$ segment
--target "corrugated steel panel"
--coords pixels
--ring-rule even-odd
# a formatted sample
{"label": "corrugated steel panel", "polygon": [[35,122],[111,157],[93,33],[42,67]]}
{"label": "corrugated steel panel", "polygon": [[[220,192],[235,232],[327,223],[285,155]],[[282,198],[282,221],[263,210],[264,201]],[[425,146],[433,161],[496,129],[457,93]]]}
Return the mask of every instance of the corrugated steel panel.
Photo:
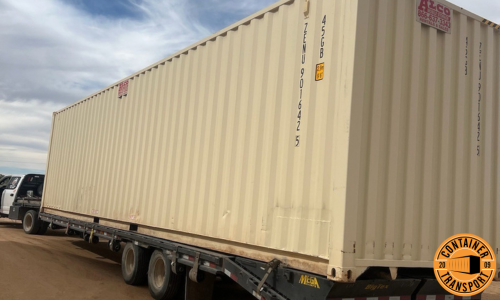
{"label": "corrugated steel panel", "polygon": [[[128,94],[118,99],[119,82],[54,114],[43,210],[82,218],[99,217],[101,223],[127,228],[130,223],[139,224],[139,232],[263,260],[278,257],[290,266],[325,275],[339,281],[353,281],[367,266],[410,267],[430,267],[435,248],[447,237],[462,232],[478,234],[498,250],[497,218],[498,140],[499,90],[495,84],[499,80],[498,33],[474,15],[443,1],[454,10],[450,33],[445,33],[416,21],[416,2],[380,0],[310,0],[309,15],[304,14],[304,0],[280,2],[129,77]],[[315,75],[324,62],[324,79]],[[482,98],[478,109],[478,86],[480,82]],[[479,127],[481,140],[476,141]]]}
{"label": "corrugated steel panel", "polygon": [[[242,255],[256,257],[246,245],[253,245],[261,252],[274,251],[283,255],[290,265],[325,274],[329,257],[329,239],[333,226],[341,227],[343,212],[334,208],[345,200],[349,106],[350,90],[346,88],[352,78],[354,36],[344,37],[343,32],[356,24],[346,21],[355,19],[355,1],[316,1],[311,3],[309,15],[305,18],[303,1],[284,1],[232,28],[224,30],[198,44],[130,77],[127,96],[118,99],[118,83],[55,114],[44,205],[46,209],[96,216],[108,220],[145,225],[151,235],[164,236],[167,228],[169,233],[187,233],[198,236],[192,243],[207,246],[200,238],[215,239],[223,246],[207,245],[226,252],[239,245]],[[315,70],[318,63],[326,64],[325,78],[315,82]],[[320,58],[321,41],[324,55]],[[301,143],[296,147],[296,135]],[[340,248],[342,239],[336,239]]]}
{"label": "corrugated steel panel", "polygon": [[365,266],[418,267],[430,267],[437,247],[449,236],[465,232],[482,236],[498,252],[500,237],[498,218],[499,142],[499,79],[500,65],[499,32],[481,23],[479,18],[447,2],[440,2],[454,9],[451,25],[451,33],[445,33],[416,21],[416,1],[363,0],[359,3],[350,141],[347,196],[346,247],[345,267],[354,266],[361,270]]}

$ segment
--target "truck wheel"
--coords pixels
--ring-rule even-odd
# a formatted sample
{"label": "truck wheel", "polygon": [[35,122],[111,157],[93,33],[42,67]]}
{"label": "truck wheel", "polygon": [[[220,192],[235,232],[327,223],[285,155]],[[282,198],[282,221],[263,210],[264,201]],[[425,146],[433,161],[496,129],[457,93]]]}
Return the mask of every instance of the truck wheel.
{"label": "truck wheel", "polygon": [[149,263],[148,278],[148,285],[151,296],[157,300],[169,300],[174,298],[178,291],[181,282],[180,278],[181,277],[171,271],[171,261],[163,251],[155,250],[152,255]]}
{"label": "truck wheel", "polygon": [[122,254],[122,275],[126,283],[132,285],[141,285],[146,283],[147,279],[148,255],[147,250],[132,243],[128,242],[125,247]]}
{"label": "truck wheel", "polygon": [[28,234],[36,234],[39,230],[40,223],[38,219],[38,213],[34,210],[29,210],[25,215],[23,219],[23,230]]}
{"label": "truck wheel", "polygon": [[46,233],[48,228],[50,224],[48,222],[40,221],[40,224],[39,229],[37,233],[39,235],[44,235]]}

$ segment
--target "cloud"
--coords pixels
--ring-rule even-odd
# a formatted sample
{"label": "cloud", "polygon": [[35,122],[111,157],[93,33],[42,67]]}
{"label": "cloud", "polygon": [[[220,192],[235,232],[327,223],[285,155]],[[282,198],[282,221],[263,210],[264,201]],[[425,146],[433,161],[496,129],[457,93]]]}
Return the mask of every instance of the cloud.
{"label": "cloud", "polygon": [[4,100],[0,100],[0,111],[2,115],[0,119],[0,173],[9,173],[4,170],[8,167],[13,168],[24,168],[34,170],[43,170],[45,167],[50,131],[52,111],[58,109],[60,105],[52,102],[43,102],[36,100],[9,102]]}
{"label": "cloud", "polygon": [[248,1],[226,1],[214,0],[210,1],[178,0],[159,1],[153,0],[128,0],[129,10],[135,10],[138,18],[134,19],[127,15],[123,18],[94,15],[68,2],[53,0],[42,0],[32,1],[3,0],[3,6],[0,12],[0,36],[3,45],[0,49],[0,63],[3,67],[0,73],[1,90],[0,97],[9,101],[37,99],[69,104],[98,89],[102,88],[179,50],[249,14],[273,2],[272,0]]}
{"label": "cloud", "polygon": [[500,2],[497,0],[483,0],[479,1],[461,0],[450,0],[450,2],[467,10],[479,16],[500,24]]}
{"label": "cloud", "polygon": [[203,26],[210,29],[214,32],[242,19],[250,14],[268,6],[277,1],[271,0],[234,1],[220,0],[201,1],[193,0],[186,0],[186,7],[189,11],[191,16],[197,20]]}
{"label": "cloud", "polygon": [[[44,168],[49,137],[52,112],[78,100],[203,38],[275,2],[274,0],[140,0],[106,1],[98,0],[0,0],[0,115],[0,173],[20,167],[39,170]],[[451,0],[456,4],[494,21],[500,24],[500,2],[493,0],[476,1],[462,0]]]}
{"label": "cloud", "polygon": [[274,0],[223,1],[219,0],[138,0],[116,1],[84,0],[65,1],[61,0],[0,0],[0,66],[0,173],[21,168],[36,170],[44,169],[49,139],[52,112],[70,104],[189,45],[274,2]]}
{"label": "cloud", "polygon": [[[44,101],[51,101],[65,104],[73,102],[84,96],[152,63],[208,34],[198,26],[186,26],[181,23],[175,24],[183,18],[172,8],[161,10],[144,2],[140,7],[152,17],[142,20],[126,19],[109,19],[98,15],[94,16],[62,2],[51,0],[38,0],[36,5],[27,1],[6,0],[6,7],[0,14],[1,37],[4,45],[0,51],[0,64],[6,67],[0,73],[0,80],[3,84],[1,97],[10,101],[37,99]],[[171,5],[183,1],[168,1]]]}

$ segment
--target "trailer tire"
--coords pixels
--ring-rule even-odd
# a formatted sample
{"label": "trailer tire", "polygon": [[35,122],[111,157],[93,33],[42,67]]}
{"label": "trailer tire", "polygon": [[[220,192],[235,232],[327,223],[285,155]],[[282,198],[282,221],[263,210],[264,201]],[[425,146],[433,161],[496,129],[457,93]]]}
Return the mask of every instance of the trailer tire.
{"label": "trailer tire", "polygon": [[181,277],[172,272],[171,261],[163,251],[155,250],[153,253],[149,262],[148,277],[148,285],[151,296],[157,300],[173,300],[179,290],[181,282]]}
{"label": "trailer tire", "polygon": [[147,250],[132,243],[128,242],[124,248],[122,255],[122,275],[126,283],[130,285],[144,285],[147,281],[147,274],[148,262],[149,256]]}
{"label": "trailer tire", "polygon": [[46,222],[42,221],[40,221],[40,224],[39,229],[37,233],[39,235],[44,235],[46,233],[48,228],[50,224]]}
{"label": "trailer tire", "polygon": [[93,244],[98,244],[100,240],[99,237],[95,236],[93,236],[91,242],[89,238],[89,241]]}
{"label": "trailer tire", "polygon": [[37,234],[39,230],[40,225],[40,221],[38,219],[38,213],[34,210],[29,210],[25,215],[23,219],[23,230],[28,234]]}

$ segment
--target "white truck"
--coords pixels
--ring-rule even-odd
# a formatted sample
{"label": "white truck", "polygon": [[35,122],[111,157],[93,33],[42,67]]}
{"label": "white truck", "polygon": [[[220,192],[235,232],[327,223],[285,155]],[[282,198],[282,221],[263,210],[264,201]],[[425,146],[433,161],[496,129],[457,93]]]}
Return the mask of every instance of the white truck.
{"label": "white truck", "polygon": [[[53,117],[42,207],[38,215],[41,220],[92,242],[107,240],[112,251],[122,250],[122,278],[129,285],[147,284],[154,300],[173,299],[180,290],[187,300],[209,300],[215,276],[229,277],[259,300],[368,300],[480,299],[480,295],[465,298],[452,296],[439,285],[432,267],[435,252],[443,239],[464,232],[479,236],[500,250],[498,183],[500,164],[498,148],[498,91],[500,39],[499,26],[443,0],[410,0],[388,1],[350,0],[283,0],[54,113]],[[25,216],[25,231],[37,229],[26,218],[37,212],[18,204],[13,207],[11,218]]]}
{"label": "white truck", "polygon": [[47,230],[49,224],[45,222],[38,222],[38,215],[41,204],[45,175],[39,174],[27,174],[25,175],[15,175],[3,177],[0,183],[1,192],[0,207],[0,217],[7,217],[14,220],[22,220],[23,224],[23,228],[26,233],[33,234],[44,234]]}
{"label": "white truck", "polygon": [[12,175],[0,175],[0,196],[1,196],[3,192],[6,188],[8,183],[9,183],[11,176]]}

